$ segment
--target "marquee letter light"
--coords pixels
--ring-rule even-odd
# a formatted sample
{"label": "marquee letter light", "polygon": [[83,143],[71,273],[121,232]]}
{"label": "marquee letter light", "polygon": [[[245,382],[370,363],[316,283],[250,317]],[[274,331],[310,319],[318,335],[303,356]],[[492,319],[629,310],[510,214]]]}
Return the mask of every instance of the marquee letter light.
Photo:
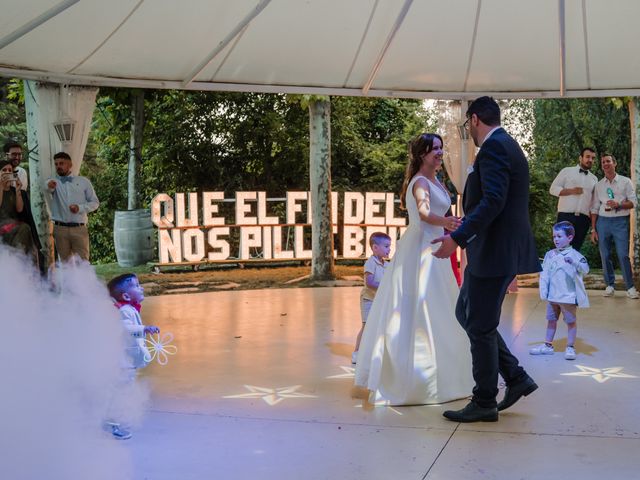
{"label": "marquee letter light", "polygon": [[213,215],[219,213],[219,205],[215,202],[224,200],[224,192],[202,192],[203,212],[203,224],[205,227],[225,225],[225,217],[217,217]]}
{"label": "marquee letter light", "polygon": [[251,200],[255,200],[257,197],[257,192],[236,192],[236,218],[235,223],[238,225],[254,225],[258,224],[257,217],[253,216],[247,216],[247,214],[251,213],[251,205],[246,201]]}
{"label": "marquee letter light", "polygon": [[406,218],[402,217],[395,217],[395,204],[394,193],[386,193],[386,201],[385,218],[385,222],[387,226],[406,226]]}
{"label": "marquee letter light", "polygon": [[278,217],[270,216],[272,217],[267,216],[266,211],[266,207],[267,203],[266,198],[266,192],[262,191],[257,193],[258,197],[257,208],[257,223],[260,225],[275,225],[279,223]]}
{"label": "marquee letter light", "polygon": [[204,233],[198,228],[194,229],[188,229],[183,231],[182,245],[183,249],[183,257],[186,262],[201,262],[205,255],[205,248]]}
{"label": "marquee letter light", "polygon": [[343,231],[343,247],[342,249],[344,258],[358,258],[362,256],[364,252],[364,247],[362,242],[364,238],[363,229],[358,226],[349,226],[345,225]]}
{"label": "marquee letter light", "polygon": [[182,262],[181,233],[181,229],[173,229],[169,230],[165,229],[161,229],[159,232],[159,244],[158,246],[160,263],[177,263]]}
{"label": "marquee letter light", "polygon": [[365,196],[365,219],[364,223],[370,225],[385,225],[385,217],[383,216],[375,215],[380,213],[381,207],[380,203],[385,201],[386,194],[382,192],[367,192]]}
{"label": "marquee letter light", "polygon": [[218,238],[221,235],[229,236],[229,227],[217,227],[215,228],[211,228],[208,232],[208,243],[211,249],[208,254],[208,260],[226,260],[230,255],[230,246],[228,241]]}
{"label": "marquee letter light", "polygon": [[256,226],[254,227],[240,227],[240,253],[239,258],[242,260],[246,260],[251,258],[250,253],[250,247],[262,247],[261,234],[261,227]]}
{"label": "marquee letter light", "polygon": [[154,197],[151,207],[152,223],[160,228],[174,228],[174,201],[167,193],[160,193]]}
{"label": "marquee letter light", "polygon": [[344,192],[344,211],[343,220],[345,225],[359,224],[363,223],[364,217],[364,196],[358,192]]}
{"label": "marquee letter light", "polygon": [[[293,250],[287,250],[282,248],[282,238],[283,240],[282,227],[280,226],[274,226],[272,231],[273,249],[273,259],[290,259],[294,258],[294,254]],[[289,234],[290,228],[287,226],[287,237]]]}
{"label": "marquee letter light", "polygon": [[185,193],[176,193],[176,227],[198,227],[198,197],[197,193],[193,192],[188,194],[188,208],[189,216],[186,215],[187,209],[185,202]]}
{"label": "marquee letter light", "polygon": [[286,224],[293,224],[298,223],[296,217],[296,213],[302,212],[302,206],[300,202],[307,199],[307,192],[293,191],[286,193]]}

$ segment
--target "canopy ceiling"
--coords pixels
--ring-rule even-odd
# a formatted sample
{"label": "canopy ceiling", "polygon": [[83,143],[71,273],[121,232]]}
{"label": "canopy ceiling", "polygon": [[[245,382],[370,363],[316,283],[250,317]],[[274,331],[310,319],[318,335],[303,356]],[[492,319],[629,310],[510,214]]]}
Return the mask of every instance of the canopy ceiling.
{"label": "canopy ceiling", "polygon": [[0,0],[0,75],[61,83],[129,87],[386,96],[422,98],[471,98],[486,93],[502,98],[553,96],[609,96],[640,95],[640,56],[637,51],[637,23],[640,16],[640,0],[188,0]]}

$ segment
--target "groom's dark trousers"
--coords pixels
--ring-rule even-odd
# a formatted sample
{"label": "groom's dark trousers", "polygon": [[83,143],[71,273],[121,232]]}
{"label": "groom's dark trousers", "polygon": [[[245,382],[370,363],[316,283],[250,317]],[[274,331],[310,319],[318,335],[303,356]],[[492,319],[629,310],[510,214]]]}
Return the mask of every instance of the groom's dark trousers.
{"label": "groom's dark trousers", "polygon": [[478,277],[471,274],[467,268],[464,275],[464,280],[461,288],[456,307],[456,318],[466,332],[470,340],[473,363],[473,376],[476,383],[473,390],[473,400],[481,406],[493,408],[497,406],[496,398],[498,391],[498,371],[508,384],[515,384],[525,379],[527,375],[523,368],[519,366],[517,358],[512,355],[497,329],[499,324],[502,303],[509,284],[513,281],[513,276],[488,277]]}

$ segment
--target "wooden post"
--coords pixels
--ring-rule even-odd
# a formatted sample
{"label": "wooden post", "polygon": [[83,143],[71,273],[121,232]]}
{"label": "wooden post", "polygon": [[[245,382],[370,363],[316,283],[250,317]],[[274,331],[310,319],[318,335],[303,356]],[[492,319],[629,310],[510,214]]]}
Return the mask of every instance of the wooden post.
{"label": "wooden post", "polygon": [[130,151],[128,167],[128,210],[132,210],[141,208],[140,193],[140,183],[141,173],[143,133],[145,121],[144,110],[144,91],[137,89],[131,92],[132,97],[131,110]]}
{"label": "wooden post", "polygon": [[[628,102],[630,124],[631,142],[630,174],[631,180],[635,188],[636,194],[640,194],[640,153],[639,149],[640,133],[640,112],[639,114],[640,101],[640,97],[632,97]],[[630,239],[631,239],[629,252],[634,274],[637,279],[640,275],[640,215],[638,215],[638,207],[631,211],[630,222]]]}
{"label": "wooden post", "polygon": [[330,104],[329,97],[325,99],[313,99],[309,101],[310,129],[310,184],[312,211],[312,265],[310,278],[314,280],[334,280],[333,233],[331,218],[331,167]]}

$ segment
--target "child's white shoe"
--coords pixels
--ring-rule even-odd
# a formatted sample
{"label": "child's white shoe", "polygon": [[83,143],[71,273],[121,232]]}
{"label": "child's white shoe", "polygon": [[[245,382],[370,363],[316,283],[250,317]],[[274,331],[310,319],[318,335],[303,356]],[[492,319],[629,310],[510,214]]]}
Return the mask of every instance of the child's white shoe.
{"label": "child's white shoe", "polygon": [[635,287],[631,287],[631,288],[627,290],[627,297],[631,299],[638,299],[640,298],[640,294],[636,289]]}
{"label": "child's white shoe", "polygon": [[576,353],[574,347],[570,346],[567,346],[565,352],[565,359],[568,360],[575,360],[576,356]]}
{"label": "child's white shoe", "polygon": [[354,364],[355,365],[357,361],[357,357],[358,353],[359,352],[355,351],[352,353],[351,360],[352,364]]}
{"label": "child's white shoe", "polygon": [[554,350],[553,346],[548,345],[545,343],[542,344],[534,347],[530,349],[529,353],[532,355],[550,355],[554,354]]}
{"label": "child's white shoe", "polygon": [[604,297],[611,297],[615,295],[615,291],[613,286],[607,286],[603,294]]}
{"label": "child's white shoe", "polygon": [[126,440],[131,438],[132,434],[127,430],[122,427],[121,424],[110,421],[103,422],[103,429],[111,433],[114,438],[120,440]]}

